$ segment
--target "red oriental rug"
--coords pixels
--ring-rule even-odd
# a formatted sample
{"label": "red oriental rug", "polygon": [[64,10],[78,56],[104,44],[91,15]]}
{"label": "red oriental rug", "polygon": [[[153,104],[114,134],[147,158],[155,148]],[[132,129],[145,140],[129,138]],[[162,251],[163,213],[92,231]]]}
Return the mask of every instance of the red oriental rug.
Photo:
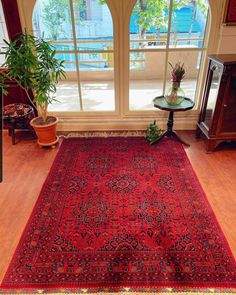
{"label": "red oriental rug", "polygon": [[73,138],[64,140],[45,183],[2,284],[1,288],[46,288],[92,288],[89,290],[110,290],[117,291],[127,286],[133,290],[160,290],[167,287],[172,288],[236,288],[236,264],[225,239],[181,144],[173,140],[166,139],[155,145],[149,147],[144,138],[131,137],[129,138]]}

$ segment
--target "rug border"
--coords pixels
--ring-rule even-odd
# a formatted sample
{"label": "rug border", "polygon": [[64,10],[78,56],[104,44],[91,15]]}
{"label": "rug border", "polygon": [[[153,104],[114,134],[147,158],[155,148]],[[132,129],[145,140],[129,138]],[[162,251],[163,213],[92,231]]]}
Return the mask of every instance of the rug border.
{"label": "rug border", "polygon": [[220,232],[223,237],[223,239],[231,257],[232,258],[235,265],[236,267],[236,258],[233,254],[232,250],[229,244],[227,239],[226,238],[225,234],[217,218],[214,210],[213,209],[212,205],[210,203],[208,198],[196,173],[189,158],[187,153],[186,152],[185,147],[184,149],[183,144],[181,144],[181,147],[185,154],[189,165],[191,166],[193,174],[197,181],[199,186],[201,189],[202,193],[204,196],[205,202],[207,203],[208,207],[210,207],[213,214],[213,218],[215,219],[215,222],[220,231]]}
{"label": "rug border", "polygon": [[58,151],[51,165],[48,173],[44,181],[34,204],[31,212],[24,226],[19,240],[13,254],[7,267],[6,271],[0,284],[0,290],[6,287],[2,287],[3,283],[4,280],[6,276],[10,269],[10,265],[12,264],[14,257],[18,252],[21,244],[22,244],[23,240],[23,238],[34,215],[34,211],[35,211],[40,199],[41,198],[39,198],[46,185],[47,181],[51,175],[52,173],[53,167],[59,157],[62,152],[62,148],[64,148],[64,138],[61,143],[62,144],[59,143]]}
{"label": "rug border", "polygon": [[[217,289],[221,292],[227,290],[233,293],[236,293],[236,282],[222,284],[218,283],[205,284],[203,283],[182,283],[178,282],[174,283],[150,283],[146,285],[144,284],[122,284],[115,286],[111,283],[98,283],[91,285],[76,286],[67,284],[56,284],[50,285],[44,284],[39,286],[34,284],[28,285],[12,286],[8,285],[4,286],[3,282],[9,271],[14,258],[17,254],[23,241],[24,236],[29,226],[31,221],[34,216],[34,212],[40,200],[40,196],[46,185],[47,181],[53,172],[55,163],[63,152],[67,141],[70,140],[82,140],[91,138],[94,139],[103,139],[107,140],[117,138],[124,139],[133,138],[145,138],[141,136],[134,136],[120,137],[122,136],[102,137],[68,137],[64,138],[59,146],[58,151],[52,163],[48,173],[44,181],[28,219],[21,234],[19,241],[7,267],[7,269],[0,285],[0,295],[2,290],[17,290],[17,293],[26,290],[36,291],[48,289],[48,290],[69,289],[77,291],[79,290],[83,293],[82,289],[88,289],[92,290],[95,289],[94,293],[97,293],[97,290],[104,292],[103,290],[110,289],[106,292],[123,292],[127,288],[132,289],[136,289],[135,292],[142,292],[147,293],[149,288],[153,288],[158,292],[164,288],[169,289],[176,289],[175,292],[180,292],[186,290],[196,293],[203,289]],[[187,154],[183,144],[179,144],[181,149],[185,154],[185,156],[193,174],[201,190],[201,192],[204,197],[203,199],[211,210],[215,223],[221,234],[223,242],[236,267],[236,259],[233,254],[225,235],[217,219],[214,211],[200,182]],[[169,138],[165,140],[174,140]]]}

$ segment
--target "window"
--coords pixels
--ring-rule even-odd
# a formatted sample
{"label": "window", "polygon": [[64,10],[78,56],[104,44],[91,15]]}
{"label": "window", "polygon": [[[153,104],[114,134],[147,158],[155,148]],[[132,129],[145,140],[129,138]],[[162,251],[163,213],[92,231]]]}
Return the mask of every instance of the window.
{"label": "window", "polygon": [[67,0],[38,0],[34,11],[33,20],[34,30],[36,35],[41,36],[48,40],[56,47],[58,59],[65,60],[65,66],[67,73],[67,80],[59,83],[56,95],[58,102],[52,104],[51,110],[62,111],[115,111],[114,80],[114,65],[113,24],[111,15],[108,7],[105,2],[90,0],[75,0],[71,1]]}
{"label": "window", "polygon": [[[64,59],[68,78],[58,85],[56,94],[58,102],[49,107],[51,111],[74,112],[115,112],[121,115],[135,115],[135,111],[153,111],[152,101],[155,96],[164,95],[170,86],[170,70],[169,63],[174,64],[179,61],[184,63],[186,71],[186,76],[181,85],[187,96],[195,101],[197,89],[199,73],[206,54],[205,32],[207,23],[208,7],[207,0],[133,0],[128,5],[126,0],[117,1],[113,0],[106,1],[102,0],[37,0],[33,16],[33,23],[35,34],[42,36],[48,40],[56,47],[58,59]],[[120,8],[133,4],[130,13],[124,14]],[[111,4],[117,8],[113,10],[113,18],[109,8]],[[115,18],[114,26],[116,34],[113,37],[113,20]],[[129,38],[128,44],[123,37],[127,34]],[[129,50],[129,58],[124,57]]]}
{"label": "window", "polygon": [[205,50],[204,43],[208,6],[204,0],[167,0],[160,1],[146,0],[137,0],[130,19],[130,69],[129,110],[146,110],[153,109],[152,100],[155,96],[164,95],[170,86],[170,68],[169,63],[174,64],[179,61],[184,64],[186,71],[186,76],[182,83],[182,87],[185,91],[185,95],[194,100],[196,91],[199,69],[201,64],[202,56]]}
{"label": "window", "polygon": [[[4,51],[5,44],[3,40],[4,40],[8,41],[9,39],[7,31],[5,19],[4,15],[1,0],[0,2],[0,48],[1,52],[5,52]],[[4,62],[4,55],[0,55],[0,64],[3,64]]]}

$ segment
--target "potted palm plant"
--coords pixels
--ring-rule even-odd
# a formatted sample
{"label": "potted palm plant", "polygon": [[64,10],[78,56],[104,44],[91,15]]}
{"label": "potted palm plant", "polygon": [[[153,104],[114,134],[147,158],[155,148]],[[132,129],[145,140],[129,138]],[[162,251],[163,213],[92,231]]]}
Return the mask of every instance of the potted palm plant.
{"label": "potted palm plant", "polygon": [[[1,84],[0,86],[4,88],[3,79],[9,79],[15,81],[25,92],[28,98],[36,108],[38,113],[38,117],[35,117],[30,123],[33,127],[38,137],[38,143],[42,146],[48,146],[53,145],[58,141],[58,137],[56,135],[56,125],[58,121],[58,118],[53,116],[49,116],[47,112],[48,106],[55,99],[54,95],[56,90],[56,85],[61,77],[65,77],[63,61],[59,61],[56,57],[56,50],[52,45],[43,39],[29,34],[25,30],[16,40],[7,42],[5,39],[6,49],[2,54],[5,54],[5,61],[1,66],[7,70],[1,71],[0,80]],[[32,102],[32,92],[34,97]]]}

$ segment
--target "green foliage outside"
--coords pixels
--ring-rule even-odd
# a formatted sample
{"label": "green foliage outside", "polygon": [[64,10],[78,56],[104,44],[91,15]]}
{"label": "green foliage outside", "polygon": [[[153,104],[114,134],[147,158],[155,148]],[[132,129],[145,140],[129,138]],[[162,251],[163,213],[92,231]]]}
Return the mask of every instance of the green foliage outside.
{"label": "green foliage outside", "polygon": [[47,32],[50,33],[50,37],[48,37],[52,40],[57,40],[58,36],[58,32],[61,32],[65,34],[65,32],[62,27],[62,25],[66,20],[69,14],[68,7],[69,9],[68,2],[69,1],[63,0],[49,0],[45,6],[43,10],[42,17],[42,21],[47,28]]}
{"label": "green foliage outside", "polygon": [[[169,10],[170,2],[169,0],[137,0],[137,1],[134,7],[133,14],[139,15],[139,19],[135,22],[139,25],[139,33],[141,38],[143,38],[144,34],[152,27],[156,28],[157,33],[163,28],[167,27],[168,21],[168,16],[164,12]],[[49,39],[53,40],[57,40],[60,35],[66,36],[66,33],[63,29],[63,23],[71,23],[71,13],[70,9],[69,0],[48,0],[42,12],[42,17],[43,23],[47,28],[47,32],[50,33]],[[173,0],[173,10],[181,9],[183,7],[191,3],[195,9],[194,13],[195,15],[197,5],[202,14],[206,16],[208,7],[206,0]],[[73,7],[75,14],[75,21],[77,25],[81,23],[85,18],[87,8],[86,4],[86,0],[74,0],[73,3],[74,3]],[[106,4],[106,0],[98,0],[100,5]],[[194,16],[191,21],[194,22]]]}
{"label": "green foliage outside", "polygon": [[[43,24],[45,25],[49,34],[49,40],[57,40],[61,36],[66,37],[67,35],[63,27],[63,23],[67,23],[71,24],[71,12],[70,7],[69,0],[48,0],[43,8],[42,15],[41,14]],[[77,25],[84,20],[86,12],[86,0],[73,0],[73,7],[75,15],[75,24]]]}
{"label": "green foliage outside", "polygon": [[[139,15],[139,19],[135,22],[139,25],[140,29],[140,37],[142,38],[145,32],[149,30],[151,27],[155,27],[157,31],[161,28],[167,27],[168,21],[168,15],[165,15],[164,11],[168,11],[169,7],[169,1],[167,0],[138,0],[136,3],[134,13],[136,13]],[[184,6],[188,1],[189,0],[184,0],[182,1],[174,1],[175,5],[174,3],[173,9],[178,9]]]}
{"label": "green foliage outside", "polygon": [[207,15],[208,7],[207,0],[193,0],[193,3],[197,4],[200,10],[203,14],[205,16]]}
{"label": "green foliage outside", "polygon": [[[165,14],[165,11],[168,11],[170,5],[169,0],[137,0],[133,13],[139,14],[139,18],[136,22],[139,26],[140,37],[143,38],[144,34],[152,27],[156,28],[157,33],[163,28],[167,27],[168,23],[168,15]],[[191,3],[196,10],[197,4],[202,13],[206,15],[207,11],[207,5],[205,0],[174,0],[173,3],[172,9],[177,10]],[[194,22],[194,17],[191,21]]]}
{"label": "green foliage outside", "polygon": [[[168,15],[164,15],[164,11],[168,11],[170,6],[170,0],[137,0],[137,1],[134,7],[133,14],[138,14],[139,18],[136,22],[139,26],[141,38],[152,26],[156,28],[157,32],[162,28],[167,27],[168,21]],[[174,10],[180,9],[187,5],[191,3],[195,9],[198,8],[205,17],[207,15],[208,7],[206,0],[174,0],[172,8]],[[99,3],[102,5],[107,2],[104,0],[99,0]],[[194,21],[194,18],[191,20]]]}

